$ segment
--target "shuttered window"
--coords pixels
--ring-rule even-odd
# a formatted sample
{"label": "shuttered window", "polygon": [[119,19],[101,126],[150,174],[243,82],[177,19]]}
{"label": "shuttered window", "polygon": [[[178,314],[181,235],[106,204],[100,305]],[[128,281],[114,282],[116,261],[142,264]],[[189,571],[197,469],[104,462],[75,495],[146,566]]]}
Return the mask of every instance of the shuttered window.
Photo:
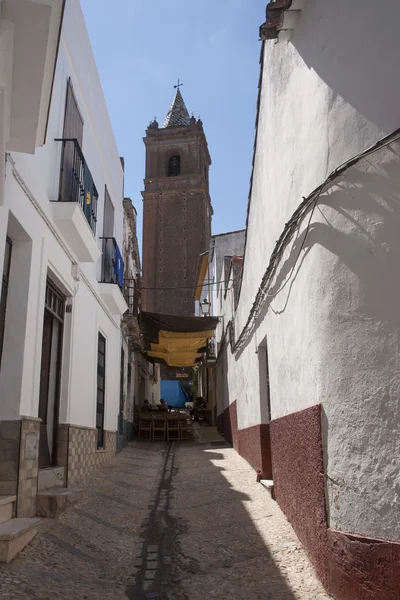
{"label": "shuttered window", "polygon": [[[62,166],[60,188],[62,191],[60,201],[75,201],[77,174],[79,168],[79,164],[74,164],[77,160],[77,154],[73,143],[67,143],[65,146],[62,159]],[[66,102],[64,122],[63,135],[63,139],[76,139],[82,150],[83,132],[83,122],[73,90],[71,80],[69,80],[67,86]]]}
{"label": "shuttered window", "polygon": [[64,123],[63,138],[72,138],[77,139],[82,150],[83,132],[83,121],[73,90],[71,80],[69,79],[67,86],[66,105]]}
{"label": "shuttered window", "polygon": [[114,207],[107,189],[107,186],[105,186],[104,203],[104,209],[103,232],[103,237],[107,238],[114,237]]}

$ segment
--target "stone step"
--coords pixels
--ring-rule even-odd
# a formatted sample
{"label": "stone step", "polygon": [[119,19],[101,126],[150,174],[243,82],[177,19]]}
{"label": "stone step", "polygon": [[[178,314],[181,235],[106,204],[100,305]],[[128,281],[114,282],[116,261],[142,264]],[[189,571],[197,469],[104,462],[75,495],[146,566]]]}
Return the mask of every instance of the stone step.
{"label": "stone step", "polygon": [[14,514],[14,504],[16,500],[16,495],[12,496],[0,496],[0,524],[5,522],[13,518]]}
{"label": "stone step", "polygon": [[273,480],[271,480],[261,479],[260,482],[263,487],[267,490],[270,495],[272,499],[275,499],[274,490],[274,485]]}
{"label": "stone step", "polygon": [[16,555],[20,553],[31,540],[35,537],[40,523],[40,519],[34,518],[15,518],[0,524],[0,562],[10,563]]}
{"label": "stone step", "polygon": [[62,488],[65,484],[65,467],[52,467],[48,468],[39,469],[38,476],[38,492],[48,489],[52,489],[57,487]]}
{"label": "stone step", "polygon": [[37,512],[38,516],[50,518],[56,518],[70,506],[76,503],[83,497],[84,489],[80,488],[54,488],[42,491],[37,494]]}

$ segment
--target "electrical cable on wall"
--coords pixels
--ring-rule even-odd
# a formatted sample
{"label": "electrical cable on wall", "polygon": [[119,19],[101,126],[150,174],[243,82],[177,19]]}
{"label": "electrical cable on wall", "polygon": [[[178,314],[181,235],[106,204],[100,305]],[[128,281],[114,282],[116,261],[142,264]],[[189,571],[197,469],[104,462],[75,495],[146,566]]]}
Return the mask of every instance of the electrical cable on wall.
{"label": "electrical cable on wall", "polygon": [[208,287],[219,284],[224,284],[228,282],[222,281],[218,281],[216,282],[209,283],[202,285],[191,285],[187,286],[165,287],[141,287],[140,289],[141,291],[146,290],[155,290],[162,291],[167,290],[188,289],[203,287]]}
{"label": "electrical cable on wall", "polygon": [[[249,335],[262,306],[266,298],[270,297],[275,297],[287,284],[291,279],[307,238],[312,218],[320,197],[326,186],[332,183],[341,174],[364,158],[375,152],[381,148],[387,146],[400,138],[400,127],[392,133],[377,141],[374,145],[345,162],[331,172],[324,182],[306,197],[302,201],[287,223],[272,252],[268,266],[265,272],[258,290],[247,320],[232,350],[235,354],[240,349]],[[291,240],[300,223],[312,206],[312,209],[301,246],[289,275],[285,282],[278,291],[273,294],[268,294],[275,273],[284,251]]]}

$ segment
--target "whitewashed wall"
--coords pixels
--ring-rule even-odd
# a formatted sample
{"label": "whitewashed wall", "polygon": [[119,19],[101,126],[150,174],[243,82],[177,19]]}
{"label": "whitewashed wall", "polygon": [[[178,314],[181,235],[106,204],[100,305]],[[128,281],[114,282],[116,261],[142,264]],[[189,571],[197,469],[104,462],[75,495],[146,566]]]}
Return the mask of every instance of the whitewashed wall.
{"label": "whitewashed wall", "polygon": [[[149,377],[146,381],[146,396],[149,402],[154,405],[159,404],[160,400],[160,368],[161,367],[157,366],[157,378]],[[146,369],[150,369],[150,364],[147,360],[142,357],[140,360],[144,364]]]}
{"label": "whitewashed wall", "polygon": [[[218,355],[216,367],[216,397],[217,415],[221,414],[236,398],[234,392],[237,388],[237,384],[232,382],[236,378],[235,367],[235,360],[230,351],[229,342],[229,333],[225,345],[221,343],[229,322],[234,316],[234,297],[231,279],[226,294],[224,281],[229,274],[225,274],[224,263],[225,256],[242,256],[244,248],[245,230],[240,230],[212,236],[210,253],[209,278],[216,284],[210,287],[211,315],[220,317],[216,330],[216,348]],[[205,294],[208,290],[205,285]]]}
{"label": "whitewashed wall", "polygon": [[[323,432],[325,449],[330,526],[340,530],[400,541],[399,477],[398,472],[400,405],[399,315],[400,287],[396,273],[400,258],[399,235],[399,147],[395,146],[353,168],[322,195],[292,281],[267,303],[247,344],[234,358],[228,352],[229,398],[238,400],[239,429],[267,421],[266,405],[260,401],[258,347],[268,340],[272,419],[322,402],[324,410]],[[273,40],[265,44],[262,94],[242,286],[235,326],[237,337],[245,323],[278,236],[298,205],[334,168],[400,126],[400,85],[394,76],[400,41],[396,32],[400,14],[400,5],[393,0],[383,6],[372,1],[336,2],[309,0],[304,6],[291,43],[276,44]],[[301,246],[304,223],[282,260],[271,293],[275,294],[285,281]],[[386,50],[390,39],[391,51]]]}
{"label": "whitewashed wall", "polygon": [[[119,401],[120,345],[120,319],[110,314],[100,297],[97,276],[100,271],[100,260],[95,263],[80,263],[81,276],[73,277],[73,265],[77,262],[72,248],[67,248],[53,221],[51,200],[57,200],[60,167],[61,145],[53,139],[62,137],[67,81],[71,78],[78,104],[84,120],[83,151],[99,193],[97,238],[102,235],[104,188],[106,184],[115,208],[115,237],[122,250],[122,217],[123,173],[91,47],[78,0],[67,0],[50,112],[46,144],[32,155],[13,153],[7,163],[4,204],[0,206],[1,260],[2,266],[6,226],[14,239],[9,296],[6,331],[4,344],[7,348],[0,373],[0,394],[1,400],[0,419],[17,418],[20,414],[37,416],[40,378],[40,365],[45,285],[48,273],[73,305],[72,313],[66,315],[63,345],[60,421],[91,427],[95,426],[96,404],[97,339],[99,330],[105,337],[107,344],[105,429],[116,430]],[[24,252],[23,269],[17,278],[14,267],[19,252]]]}

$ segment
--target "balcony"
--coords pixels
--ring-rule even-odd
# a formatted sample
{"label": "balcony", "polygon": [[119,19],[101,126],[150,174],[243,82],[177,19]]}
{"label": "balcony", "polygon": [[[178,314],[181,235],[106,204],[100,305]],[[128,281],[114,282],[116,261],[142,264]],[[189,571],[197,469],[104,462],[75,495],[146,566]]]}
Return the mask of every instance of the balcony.
{"label": "balcony", "polygon": [[123,293],[125,300],[128,306],[128,314],[131,316],[137,317],[139,308],[139,290],[137,280],[132,278],[124,278],[124,282]]}
{"label": "balcony", "polygon": [[102,244],[102,256],[101,269],[100,290],[100,294],[105,304],[113,315],[123,315],[128,309],[128,305],[123,295],[122,290],[123,287],[124,263],[117,243],[114,237],[100,237]]}
{"label": "balcony", "polygon": [[217,359],[215,338],[210,338],[207,343],[206,360],[207,366],[212,366],[216,364]]}
{"label": "balcony", "polygon": [[128,309],[123,318],[122,327],[124,334],[128,340],[129,347],[132,352],[142,349],[142,343],[138,319],[140,296],[140,292],[137,279],[131,278],[124,278],[123,294],[128,307]]}
{"label": "balcony", "polygon": [[98,193],[91,174],[77,139],[64,139],[55,140],[62,143],[59,188],[57,201],[53,202],[53,216],[58,227],[80,262],[95,262],[99,257],[101,253],[95,237],[96,230]]}

